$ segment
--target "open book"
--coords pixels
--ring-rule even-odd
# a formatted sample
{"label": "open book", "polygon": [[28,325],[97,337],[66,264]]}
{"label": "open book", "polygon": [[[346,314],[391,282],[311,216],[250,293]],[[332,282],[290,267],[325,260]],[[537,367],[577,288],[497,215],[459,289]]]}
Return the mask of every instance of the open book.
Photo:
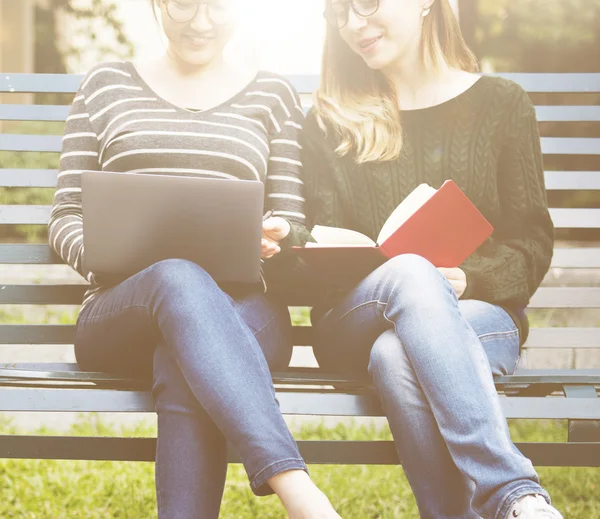
{"label": "open book", "polygon": [[385,222],[375,242],[357,231],[316,225],[311,232],[317,243],[307,243],[305,248],[294,248],[297,254],[332,278],[355,281],[361,279],[388,259],[401,254],[410,253],[417,254],[427,259],[437,267],[457,267],[491,235],[493,228],[485,218],[460,189],[454,181],[448,180],[437,190],[426,184],[421,184],[402,201]]}

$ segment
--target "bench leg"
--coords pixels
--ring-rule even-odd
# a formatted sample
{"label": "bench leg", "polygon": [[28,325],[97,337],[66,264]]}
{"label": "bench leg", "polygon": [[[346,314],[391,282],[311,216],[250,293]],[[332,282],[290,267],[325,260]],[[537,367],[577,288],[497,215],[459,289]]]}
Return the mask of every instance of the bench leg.
{"label": "bench leg", "polygon": [[[568,425],[568,442],[600,442],[600,420],[569,420]],[[563,387],[566,398],[598,398],[596,390],[593,386],[585,386],[565,385]]]}

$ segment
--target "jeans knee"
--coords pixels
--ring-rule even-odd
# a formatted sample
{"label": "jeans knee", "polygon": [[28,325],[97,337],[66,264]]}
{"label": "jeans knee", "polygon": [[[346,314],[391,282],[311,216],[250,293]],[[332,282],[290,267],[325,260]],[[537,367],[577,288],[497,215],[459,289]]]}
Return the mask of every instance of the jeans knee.
{"label": "jeans knee", "polygon": [[382,298],[388,302],[397,301],[405,308],[410,308],[424,314],[434,315],[443,308],[439,307],[448,299],[442,297],[445,292],[452,289],[442,274],[427,260],[420,256],[413,254],[405,254],[390,259],[381,267],[376,281],[379,285],[378,292]]}
{"label": "jeans knee", "polygon": [[388,268],[396,274],[404,274],[411,277],[416,276],[423,276],[435,272],[435,268],[431,262],[421,256],[414,254],[402,254],[389,259],[385,264]]}
{"label": "jeans knee", "polygon": [[441,275],[433,265],[429,261],[422,257],[414,254],[403,254],[390,259],[380,268],[381,274],[387,283],[396,285],[403,288],[406,293],[411,288],[421,288],[429,284],[438,282]]}
{"label": "jeans knee", "polygon": [[164,289],[170,294],[184,295],[187,291],[191,290],[196,294],[201,287],[210,288],[218,288],[217,284],[211,276],[201,267],[197,264],[188,260],[178,259],[168,259],[156,263],[149,268],[147,273],[150,281],[155,288]]}
{"label": "jeans knee", "polygon": [[413,371],[403,345],[400,340],[396,335],[394,330],[390,329],[380,335],[374,343],[370,353],[368,369],[375,382],[383,382],[390,378],[394,378],[413,377]]}

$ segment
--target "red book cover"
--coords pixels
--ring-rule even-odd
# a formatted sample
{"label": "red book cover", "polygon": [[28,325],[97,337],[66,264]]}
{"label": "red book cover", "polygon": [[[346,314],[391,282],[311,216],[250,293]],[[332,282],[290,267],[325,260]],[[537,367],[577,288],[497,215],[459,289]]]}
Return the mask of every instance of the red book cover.
{"label": "red book cover", "polygon": [[328,245],[324,243],[303,248],[294,248],[295,252],[307,262],[329,277],[342,282],[355,282],[363,278],[388,259],[401,254],[412,253],[424,257],[437,267],[457,267],[491,235],[493,228],[485,218],[462,191],[454,181],[448,180],[437,190],[379,245]]}

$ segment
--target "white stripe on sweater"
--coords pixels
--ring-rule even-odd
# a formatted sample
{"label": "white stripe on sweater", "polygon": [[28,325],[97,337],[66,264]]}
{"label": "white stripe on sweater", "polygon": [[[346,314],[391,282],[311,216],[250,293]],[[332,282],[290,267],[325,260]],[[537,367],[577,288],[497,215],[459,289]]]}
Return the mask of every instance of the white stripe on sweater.
{"label": "white stripe on sweater", "polygon": [[285,139],[275,139],[271,141],[271,144],[281,144],[290,145],[295,147],[301,150],[303,149],[302,147],[297,141]]}
{"label": "white stripe on sweater", "polygon": [[89,114],[87,113],[82,113],[80,114],[75,114],[71,115],[66,118],[66,122],[67,122],[78,119],[84,119],[89,118]]}
{"label": "white stripe on sweater", "polygon": [[116,101],[105,107],[90,117],[90,121],[94,121],[112,109],[118,106],[126,103],[137,102],[151,101],[156,102],[157,98],[141,97],[139,98],[133,98],[123,99]]}
{"label": "white stripe on sweater", "polygon": [[98,140],[102,140],[108,131],[108,130],[113,123],[122,118],[134,113],[176,113],[176,109],[137,109],[124,112],[118,115],[109,122],[104,129],[98,136]]}
{"label": "white stripe on sweater", "polygon": [[303,184],[303,181],[298,178],[290,176],[280,175],[270,175],[269,174],[268,179],[272,180],[287,181],[296,183],[301,184]]}
{"label": "white stripe on sweater", "polygon": [[95,139],[97,137],[95,133],[91,132],[79,132],[81,133],[77,133],[65,134],[63,137],[63,141],[72,139],[83,138],[93,138]]}
{"label": "white stripe on sweater", "polygon": [[253,136],[264,148],[266,152],[270,151],[269,145],[262,135],[246,128],[237,125],[200,120],[180,119],[172,119],[160,118],[158,119],[136,119],[125,122],[117,127],[106,140],[105,144],[101,151],[101,155],[103,154],[103,150],[113,138],[115,136],[122,130],[131,125],[140,123],[159,122],[182,124],[190,124],[188,123],[211,126],[215,127],[232,129],[241,131]]}
{"label": "white stripe on sweater", "polygon": [[274,217],[275,216],[289,216],[304,219],[306,218],[304,214],[296,212],[284,211],[277,210],[273,212]]}
{"label": "white stripe on sweater", "polygon": [[[267,163],[264,155],[256,148],[247,142],[237,138],[219,134],[215,134],[192,132],[153,131],[147,131],[143,130],[129,133],[122,135],[107,143],[106,148],[112,144],[129,138],[145,135],[146,136],[158,135],[167,136],[179,136],[205,138],[223,140],[236,143],[251,149],[259,158],[266,170],[267,166]],[[100,159],[102,161],[102,155]]]}
{"label": "white stripe on sweater", "polygon": [[97,152],[89,151],[76,151],[72,152],[67,152],[62,154],[60,158],[60,160],[71,157],[82,157],[84,156],[95,157],[99,156]]}
{"label": "white stripe on sweater", "polygon": [[171,154],[196,155],[217,157],[229,159],[244,165],[253,173],[257,180],[261,180],[259,173],[251,163],[244,159],[235,155],[225,153],[202,150],[169,149],[168,149],[135,149],[120,153],[112,157],[101,165],[103,170],[114,161],[128,156],[146,154]]}
{"label": "white stripe on sweater", "polygon": [[95,98],[101,95],[106,92],[114,90],[120,90],[118,89],[124,90],[141,91],[144,89],[138,86],[126,85],[108,85],[97,90],[92,94],[88,96],[85,101],[87,105],[92,102]]}
{"label": "white stripe on sweater", "polygon": [[266,128],[261,122],[251,118],[237,114],[232,114],[226,113],[216,112],[212,115],[216,115],[221,117],[225,117],[246,121],[255,124],[262,128],[266,133],[268,133]]}
{"label": "white stripe on sweater", "polygon": [[272,93],[255,91],[246,93],[246,96],[252,96],[265,97],[270,98],[277,99],[280,105],[286,114],[287,117],[290,118],[291,114],[288,108],[279,95]]}
{"label": "white stripe on sweater", "polygon": [[180,168],[144,168],[142,169],[128,170],[128,173],[155,174],[167,173],[190,174],[205,175],[228,179],[239,180],[239,178],[233,175],[221,172],[200,169]]}
{"label": "white stripe on sweater", "polygon": [[305,202],[305,198],[296,195],[280,193],[270,193],[269,195],[268,193],[268,198],[286,199],[293,200],[301,202]]}
{"label": "white stripe on sweater", "polygon": [[271,121],[275,128],[276,128],[277,132],[281,132],[281,128],[274,115],[270,107],[264,105],[258,104],[241,105],[239,104],[231,104],[231,107],[236,108],[242,109],[253,108],[262,110],[266,111],[269,115]]}
{"label": "white stripe on sweater", "polygon": [[258,83],[276,83],[284,85],[290,94],[295,104],[295,107],[300,109],[302,111],[300,107],[298,106],[297,102],[297,98],[294,92],[290,86],[287,82],[281,79],[275,78],[265,78],[257,80]]}
{"label": "white stripe on sweater", "polygon": [[97,75],[104,72],[111,72],[119,74],[126,77],[131,77],[130,73],[114,68],[108,67],[104,67],[95,70],[94,72],[90,73],[83,85],[81,86],[80,90],[84,90],[92,79]]}
{"label": "white stripe on sweater", "polygon": [[289,164],[294,165],[300,167],[302,167],[302,162],[295,160],[287,158],[281,157],[273,157],[273,156],[268,159],[272,162],[276,162]]}

